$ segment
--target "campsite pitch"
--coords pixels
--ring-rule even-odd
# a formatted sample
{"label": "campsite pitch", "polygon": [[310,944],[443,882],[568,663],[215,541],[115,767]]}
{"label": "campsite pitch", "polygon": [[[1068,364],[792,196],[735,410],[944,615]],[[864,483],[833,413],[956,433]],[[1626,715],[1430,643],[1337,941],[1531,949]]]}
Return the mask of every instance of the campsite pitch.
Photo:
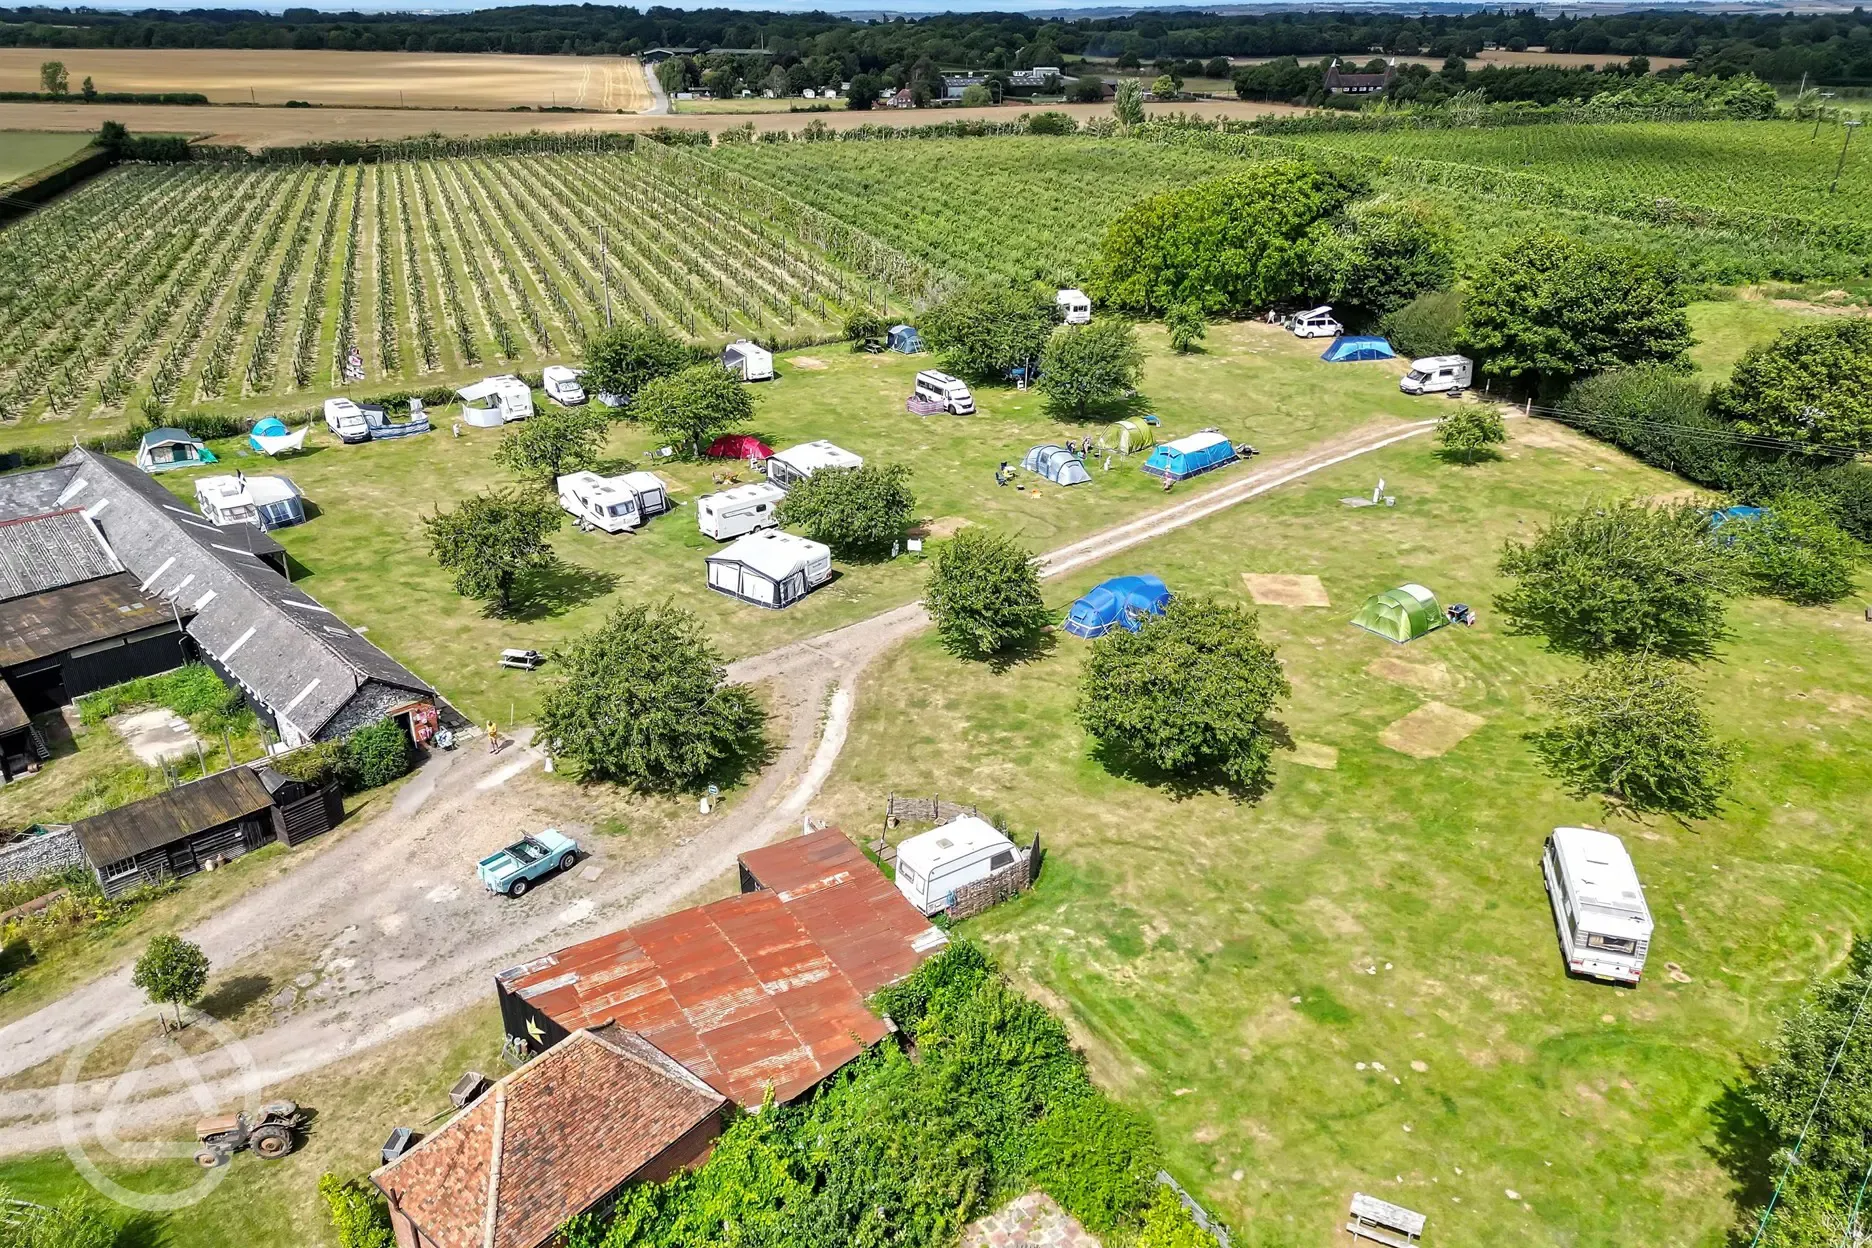
{"label": "campsite pitch", "polygon": [[1327,607],[1332,603],[1319,577],[1311,575],[1261,574],[1243,572],[1242,580],[1256,604],[1286,607]]}
{"label": "campsite pitch", "polygon": [[1435,758],[1447,753],[1483,727],[1484,717],[1433,700],[1387,726],[1379,735],[1379,740],[1387,747],[1419,759]]}

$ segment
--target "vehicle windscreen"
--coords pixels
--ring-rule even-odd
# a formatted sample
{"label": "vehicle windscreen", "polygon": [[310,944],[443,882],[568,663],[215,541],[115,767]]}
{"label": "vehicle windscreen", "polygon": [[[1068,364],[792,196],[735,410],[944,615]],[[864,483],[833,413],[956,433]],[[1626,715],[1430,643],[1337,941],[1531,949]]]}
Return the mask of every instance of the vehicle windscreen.
{"label": "vehicle windscreen", "polygon": [[1410,380],[1420,382],[1427,379],[1428,374],[1421,370],[1412,369],[1407,375]]}

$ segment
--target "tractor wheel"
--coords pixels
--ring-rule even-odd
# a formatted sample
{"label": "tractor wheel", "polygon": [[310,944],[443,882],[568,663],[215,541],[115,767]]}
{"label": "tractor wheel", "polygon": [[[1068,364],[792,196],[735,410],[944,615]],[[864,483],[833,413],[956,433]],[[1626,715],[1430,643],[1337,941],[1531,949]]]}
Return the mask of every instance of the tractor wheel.
{"label": "tractor wheel", "polygon": [[524,879],[517,879],[510,886],[508,890],[508,895],[513,898],[518,898],[523,896],[528,889],[529,885],[528,881]]}
{"label": "tractor wheel", "polygon": [[197,1164],[204,1169],[214,1169],[226,1163],[228,1159],[227,1155],[219,1150],[208,1147],[203,1147],[196,1152],[195,1157]]}
{"label": "tractor wheel", "polygon": [[558,870],[562,872],[569,871],[576,865],[578,858],[576,851],[568,851],[558,860]]}
{"label": "tractor wheel", "polygon": [[292,1150],[292,1136],[290,1130],[283,1126],[269,1125],[258,1129],[251,1134],[249,1144],[251,1150],[263,1159],[274,1160],[284,1157]]}

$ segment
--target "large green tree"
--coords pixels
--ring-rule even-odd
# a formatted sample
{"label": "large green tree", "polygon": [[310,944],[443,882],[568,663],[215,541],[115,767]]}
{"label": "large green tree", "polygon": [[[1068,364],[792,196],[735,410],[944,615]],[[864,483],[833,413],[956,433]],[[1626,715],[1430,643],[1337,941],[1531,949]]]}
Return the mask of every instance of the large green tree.
{"label": "large green tree", "polygon": [[133,967],[131,981],[134,986],[144,991],[152,1003],[174,1005],[178,1026],[182,1022],[181,1007],[200,998],[206,985],[210,968],[208,957],[199,946],[175,934],[163,933],[153,937]]}
{"label": "large green tree", "polygon": [[746,423],[754,414],[754,399],[749,387],[726,369],[710,362],[644,383],[633,404],[633,414],[653,429],[695,454],[716,437]]}
{"label": "large green tree", "polygon": [[943,645],[953,653],[971,658],[1003,652],[1033,636],[1049,618],[1041,594],[1038,571],[1032,553],[1013,538],[991,529],[968,525],[936,548],[923,597]]}
{"label": "large green tree", "polygon": [[587,408],[548,407],[537,411],[531,418],[508,427],[495,451],[496,462],[518,477],[550,487],[558,475],[588,468],[602,455],[612,423],[602,412]]}
{"label": "large green tree", "polygon": [[684,343],[654,328],[631,323],[617,325],[590,338],[584,346],[585,385],[592,394],[605,393],[630,398],[648,382],[680,371],[694,362],[690,350]]}
{"label": "large green tree", "polygon": [[1693,341],[1684,309],[1688,301],[1673,258],[1616,245],[1597,244],[1553,231],[1521,238],[1482,265],[1465,295],[1457,336],[1459,347],[1478,356],[1485,375],[1551,393],[1576,377],[1625,365],[1680,361]]}
{"label": "large green tree", "polygon": [[1114,399],[1137,385],[1144,361],[1132,324],[1117,317],[1105,317],[1085,325],[1061,325],[1052,332],[1041,355],[1039,388],[1055,410],[1083,418],[1091,405]]}
{"label": "large green tree", "polygon": [[1327,220],[1348,203],[1360,185],[1305,161],[1276,161],[1249,166],[1245,170],[1146,198],[1119,213],[1105,232],[1091,289],[1103,305],[1150,314],[1185,303],[1212,315],[1256,312],[1309,292],[1316,275],[1317,254],[1330,230]]}
{"label": "large green tree", "polygon": [[1528,542],[1509,540],[1504,546],[1499,571],[1514,582],[1495,601],[1515,631],[1543,635],[1557,649],[1588,654],[1645,650],[1676,656],[1707,655],[1723,635],[1726,598],[1734,583],[1732,562],[1711,536],[1707,512],[1692,506],[1653,506],[1629,501],[1590,505],[1555,517]]}
{"label": "large green tree", "polygon": [[562,513],[553,497],[505,488],[467,497],[446,513],[439,510],[422,521],[434,559],[454,577],[455,588],[462,596],[487,602],[502,614],[512,608],[514,587],[522,573],[552,565],[556,559],[549,539],[560,528]]}
{"label": "large green tree", "polygon": [[910,485],[911,469],[904,464],[866,465],[856,469],[822,469],[791,487],[777,514],[778,522],[788,530],[824,544],[841,556],[871,557],[882,554],[904,537],[917,503]]}
{"label": "large green tree", "polygon": [[1857,568],[1864,554],[1862,546],[1839,526],[1831,509],[1814,497],[1789,491],[1768,499],[1763,518],[1724,525],[1720,536],[1733,541],[1733,551],[1753,589],[1803,605],[1836,602],[1854,592]]}
{"label": "large green tree", "polygon": [[1493,404],[1464,402],[1452,407],[1437,423],[1436,437],[1440,448],[1445,454],[1461,458],[1464,462],[1472,464],[1476,457],[1504,443],[1506,439],[1505,424],[1499,411]]}
{"label": "large green tree", "polygon": [[1539,700],[1557,713],[1555,723],[1530,735],[1532,744],[1548,770],[1576,796],[1599,794],[1612,802],[1639,812],[1667,812],[1687,817],[1707,817],[1715,812],[1734,772],[1734,748],[1719,740],[1695,693],[1672,662],[1647,654],[1613,654],[1588,664],[1581,675],[1537,690]]}
{"label": "large green tree", "polygon": [[728,683],[721,659],[694,614],[668,603],[621,606],[598,628],[577,638],[554,654],[555,674],[546,687],[540,712],[541,735],[555,755],[578,764],[585,776],[649,790],[691,789],[703,784],[731,760],[756,755],[763,741],[764,711],[748,688]]}
{"label": "large green tree", "polygon": [[1455,278],[1455,225],[1446,213],[1422,201],[1381,198],[1352,204],[1322,240],[1316,262],[1318,269],[1317,287],[1334,303],[1380,317],[1406,305],[1423,294],[1450,288]]}
{"label": "large green tree", "polygon": [[1872,320],[1841,315],[1790,328],[1768,343],[1749,348],[1739,360],[1726,384],[1718,387],[1711,397],[1711,410],[1747,433],[1809,445],[1840,447],[1860,451],[1872,449]]}
{"label": "large green tree", "polygon": [[1009,371],[1038,361],[1058,320],[1052,293],[1038,286],[985,282],[964,287],[931,306],[921,317],[919,331],[946,370],[974,381],[1005,383]]}
{"label": "large green tree", "polygon": [[1163,616],[1145,618],[1136,634],[1121,628],[1093,643],[1082,673],[1077,713],[1081,726],[1102,749],[1118,760],[1142,762],[1160,772],[1199,777],[1206,772],[1218,772],[1236,787],[1251,791],[1266,784],[1274,740],[1268,718],[1291,690],[1271,645],[1260,638],[1257,615],[1238,606],[1213,600],[1174,600]]}

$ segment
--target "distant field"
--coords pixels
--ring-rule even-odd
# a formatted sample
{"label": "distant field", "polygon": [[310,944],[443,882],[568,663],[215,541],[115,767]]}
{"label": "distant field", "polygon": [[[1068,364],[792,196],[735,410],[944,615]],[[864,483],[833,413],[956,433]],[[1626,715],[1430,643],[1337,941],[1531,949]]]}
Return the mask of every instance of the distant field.
{"label": "distant field", "polygon": [[652,98],[640,63],[634,58],[210,49],[72,49],[0,48],[0,91],[37,91],[40,63],[56,57],[65,63],[73,88],[90,76],[100,92],[202,92],[214,103],[281,104],[292,99],[327,105],[461,109],[497,109],[556,106],[634,112],[649,106]]}
{"label": "distant field", "polygon": [[89,136],[69,133],[0,131],[0,186],[65,159],[89,144]]}

